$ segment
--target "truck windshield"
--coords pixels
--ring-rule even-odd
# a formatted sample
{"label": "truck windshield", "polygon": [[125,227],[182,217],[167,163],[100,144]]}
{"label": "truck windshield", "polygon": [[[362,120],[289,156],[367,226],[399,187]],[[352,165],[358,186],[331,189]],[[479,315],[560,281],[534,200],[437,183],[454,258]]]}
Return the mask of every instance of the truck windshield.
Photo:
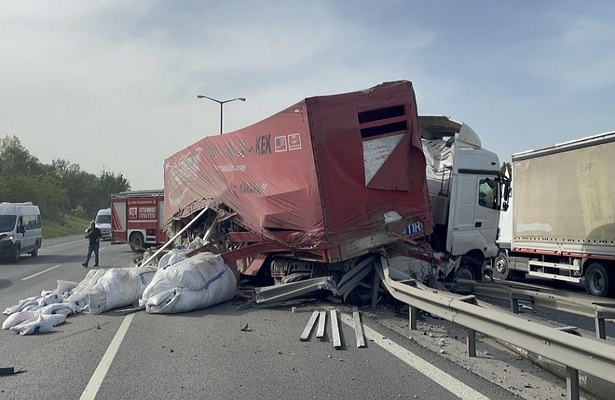
{"label": "truck windshield", "polygon": [[15,226],[16,220],[16,216],[14,215],[0,215],[0,232],[9,232],[13,230]]}
{"label": "truck windshield", "polygon": [[107,214],[105,215],[98,215],[95,222],[97,224],[110,224],[111,222],[111,215]]}
{"label": "truck windshield", "polygon": [[478,204],[481,206],[493,209],[499,210],[499,204],[498,181],[491,179],[487,178],[485,179],[481,179],[479,183],[479,197]]}

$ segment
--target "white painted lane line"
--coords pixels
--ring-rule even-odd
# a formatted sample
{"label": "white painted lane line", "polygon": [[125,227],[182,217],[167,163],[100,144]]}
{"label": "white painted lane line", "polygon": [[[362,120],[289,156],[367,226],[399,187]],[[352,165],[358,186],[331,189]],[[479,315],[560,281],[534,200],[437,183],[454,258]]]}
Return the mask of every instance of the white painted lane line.
{"label": "white painted lane line", "polygon": [[81,242],[84,240],[82,239],[74,241],[50,246],[44,248],[46,249],[60,247],[65,246],[67,245],[76,243]]}
{"label": "white painted lane line", "polygon": [[108,348],[101,360],[98,366],[81,396],[79,400],[94,400],[119,348],[126,334],[131,323],[134,318],[135,314],[130,314],[125,318]]}
{"label": "white painted lane line", "polygon": [[[383,337],[382,335],[365,325],[363,327],[366,337],[411,367],[424,375],[453,394],[464,400],[489,400],[489,398],[438,368],[429,363],[403,347],[388,339]],[[354,328],[354,321],[351,316],[345,314],[341,314],[342,321],[348,326]]]}
{"label": "white painted lane line", "polygon": [[47,272],[58,268],[62,266],[62,264],[60,264],[55,266],[39,272],[37,273],[21,279],[23,280],[24,281],[25,281],[42,274]]}

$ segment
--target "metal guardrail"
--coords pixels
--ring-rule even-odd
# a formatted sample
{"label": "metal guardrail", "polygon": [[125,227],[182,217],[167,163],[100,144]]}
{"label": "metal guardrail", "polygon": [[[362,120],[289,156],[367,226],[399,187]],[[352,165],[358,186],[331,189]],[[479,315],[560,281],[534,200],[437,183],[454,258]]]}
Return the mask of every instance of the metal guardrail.
{"label": "metal guardrail", "polygon": [[382,262],[375,267],[382,282],[394,298],[409,305],[410,309],[410,329],[416,329],[417,311],[423,310],[460,325],[468,329],[468,352],[470,356],[476,356],[475,333],[479,332],[485,335],[508,343],[552,360],[566,366],[568,398],[572,400],[579,399],[579,391],[578,370],[615,385],[615,344],[595,338],[579,337],[545,324],[529,320],[513,313],[501,309],[479,300],[473,295],[464,296],[428,287],[415,280],[396,281],[390,278],[387,260],[381,257]]}
{"label": "metal guardrail", "polygon": [[615,320],[615,300],[600,298],[588,295],[570,292],[564,292],[540,286],[499,280],[490,283],[470,281],[461,281],[452,286],[450,290],[456,293],[470,294],[510,301],[512,313],[519,313],[519,301],[524,301],[533,305],[574,314],[593,318],[595,322],[595,333],[598,338],[606,339],[606,329],[605,320]]}

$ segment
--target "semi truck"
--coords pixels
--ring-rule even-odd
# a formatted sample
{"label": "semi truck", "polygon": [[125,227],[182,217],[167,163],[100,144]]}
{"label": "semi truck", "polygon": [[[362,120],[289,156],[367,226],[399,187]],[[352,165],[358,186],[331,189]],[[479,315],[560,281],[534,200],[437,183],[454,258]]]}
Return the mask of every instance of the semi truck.
{"label": "semi truck", "polygon": [[113,243],[128,243],[133,251],[141,251],[146,248],[160,245],[166,242],[168,238],[162,228],[164,220],[164,189],[150,190],[127,191],[111,195],[111,226]]}
{"label": "semi truck", "polygon": [[411,81],[386,82],[362,91],[307,98],[257,123],[236,131],[204,138],[167,158],[164,163],[165,227],[169,237],[191,223],[187,239],[200,236],[228,262],[234,262],[240,273],[253,275],[266,266],[272,277],[281,282],[296,276],[306,277],[331,276],[339,282],[345,274],[375,260],[374,254],[400,256],[408,263],[414,263],[431,278],[444,279],[456,277],[481,279],[484,261],[497,254],[496,238],[504,182],[496,154],[483,149],[479,136],[466,125],[442,116],[418,116],[414,90]]}
{"label": "semi truck", "polygon": [[517,274],[527,277],[583,284],[590,295],[612,298],[615,294],[615,175],[611,174],[612,161],[615,157],[615,132],[608,132],[512,155],[512,182],[511,205],[508,211],[502,214],[499,243],[501,250],[493,262],[493,276],[502,279],[508,279]]}

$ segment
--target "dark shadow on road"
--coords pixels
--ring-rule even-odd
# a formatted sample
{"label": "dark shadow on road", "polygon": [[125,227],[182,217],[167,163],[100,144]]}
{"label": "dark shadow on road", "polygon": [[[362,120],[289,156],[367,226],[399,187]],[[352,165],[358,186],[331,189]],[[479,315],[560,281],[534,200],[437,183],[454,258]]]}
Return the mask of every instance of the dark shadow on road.
{"label": "dark shadow on road", "polygon": [[0,279],[0,289],[3,289],[11,286],[14,283],[10,280],[4,279]]}

